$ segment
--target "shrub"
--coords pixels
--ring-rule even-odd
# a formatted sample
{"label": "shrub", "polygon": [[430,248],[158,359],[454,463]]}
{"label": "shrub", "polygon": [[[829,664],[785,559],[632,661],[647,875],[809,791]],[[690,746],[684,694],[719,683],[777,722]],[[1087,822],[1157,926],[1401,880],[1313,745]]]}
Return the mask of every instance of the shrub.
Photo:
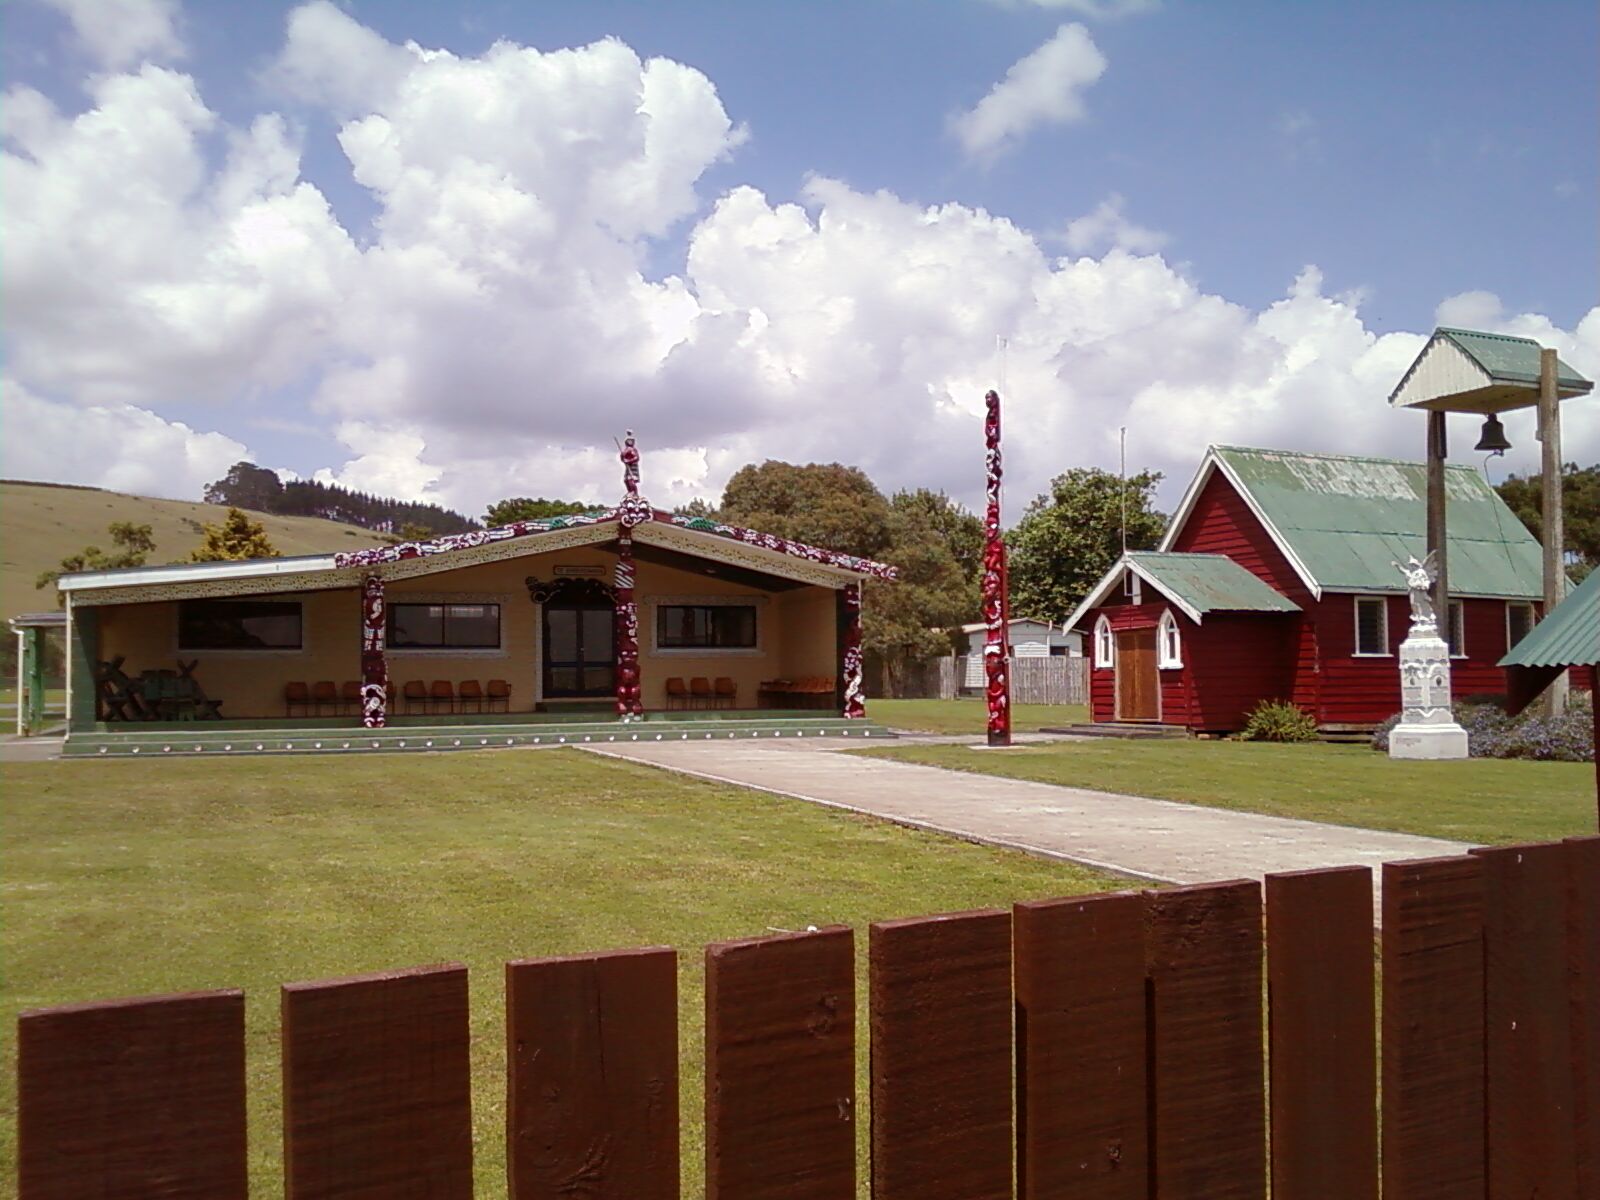
{"label": "shrub", "polygon": [[[1460,703],[1455,706],[1455,718],[1468,734],[1469,756],[1478,757],[1548,761],[1594,761],[1592,696],[1583,692],[1572,692],[1566,713],[1560,718],[1548,719],[1534,706],[1513,718],[1497,703]],[[1387,752],[1390,732],[1401,720],[1397,713],[1375,729],[1372,739],[1373,749]]]}
{"label": "shrub", "polygon": [[1283,700],[1270,700],[1259,703],[1249,715],[1240,736],[1244,740],[1266,741],[1286,743],[1301,743],[1318,740],[1318,731],[1315,719],[1293,703]]}

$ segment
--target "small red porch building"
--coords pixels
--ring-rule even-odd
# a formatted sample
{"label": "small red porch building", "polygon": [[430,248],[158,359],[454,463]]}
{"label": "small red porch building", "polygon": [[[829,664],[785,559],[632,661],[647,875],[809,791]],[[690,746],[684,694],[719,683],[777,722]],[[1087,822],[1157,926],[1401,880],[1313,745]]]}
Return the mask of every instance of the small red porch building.
{"label": "small red porch building", "polygon": [[[1394,563],[1425,552],[1425,466],[1405,461],[1212,446],[1177,510],[1157,551],[1129,553],[1111,568],[1066,622],[1089,640],[1091,713],[1094,721],[1149,722],[1208,732],[1236,731],[1261,700],[1290,699],[1331,733],[1371,729],[1401,708],[1395,653],[1409,626],[1404,582]],[[1452,466],[1447,473],[1450,579],[1448,630],[1455,697],[1505,694],[1507,677],[1498,662],[1538,621],[1542,588],[1539,544],[1476,470]]]}

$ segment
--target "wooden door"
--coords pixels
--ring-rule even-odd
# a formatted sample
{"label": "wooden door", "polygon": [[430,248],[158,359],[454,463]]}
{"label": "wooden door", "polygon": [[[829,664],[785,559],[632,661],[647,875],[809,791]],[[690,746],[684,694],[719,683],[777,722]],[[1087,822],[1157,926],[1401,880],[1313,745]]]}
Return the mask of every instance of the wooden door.
{"label": "wooden door", "polygon": [[1117,632],[1115,670],[1116,719],[1128,721],[1156,721],[1160,719],[1159,680],[1157,665],[1157,630],[1153,627]]}

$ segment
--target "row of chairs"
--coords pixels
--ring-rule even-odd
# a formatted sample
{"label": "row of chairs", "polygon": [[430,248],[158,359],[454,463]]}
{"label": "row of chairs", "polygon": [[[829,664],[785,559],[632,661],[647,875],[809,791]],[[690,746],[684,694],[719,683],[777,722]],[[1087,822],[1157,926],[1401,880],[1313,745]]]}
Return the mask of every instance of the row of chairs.
{"label": "row of chairs", "polygon": [[764,707],[832,707],[836,696],[837,681],[831,676],[817,676],[791,680],[777,679],[762,681],[758,689],[758,699]]}
{"label": "row of chairs", "polygon": [[686,682],[682,677],[669,677],[665,684],[666,706],[669,710],[676,708],[699,708],[736,707],[737,693],[736,681],[728,677],[718,677],[713,681],[703,677],[692,677]]}
{"label": "row of chairs", "polygon": [[[405,712],[420,710],[424,712],[508,711],[512,687],[504,679],[489,680],[486,687],[475,680],[466,680],[457,685],[448,680],[436,680],[429,684],[416,680],[406,682],[399,693]],[[297,681],[286,683],[284,693],[286,716],[305,715],[324,715],[359,714],[361,710],[361,684],[357,681],[347,681],[338,685],[331,681],[318,681],[312,684]]]}

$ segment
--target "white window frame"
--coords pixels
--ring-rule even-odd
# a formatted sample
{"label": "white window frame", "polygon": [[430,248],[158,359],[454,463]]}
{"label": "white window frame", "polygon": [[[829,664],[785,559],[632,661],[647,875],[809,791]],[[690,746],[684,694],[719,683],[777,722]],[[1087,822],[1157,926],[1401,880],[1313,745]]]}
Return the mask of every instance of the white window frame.
{"label": "white window frame", "polygon": [[[1358,595],[1353,597],[1353,648],[1352,657],[1381,658],[1394,657],[1389,648],[1390,640],[1388,625],[1388,616],[1389,602],[1387,596],[1377,595]],[[1381,638],[1384,650],[1380,652],[1365,651],[1361,649],[1360,635],[1361,625],[1360,611],[1363,603],[1376,603],[1380,605],[1380,611],[1382,615]]]}
{"label": "white window frame", "polygon": [[1094,627],[1094,667],[1098,669],[1115,669],[1115,639],[1108,618],[1102,615],[1097,621]]}
{"label": "white window frame", "polygon": [[1465,601],[1461,599],[1448,599],[1447,604],[1445,639],[1448,647],[1451,639],[1450,634],[1455,626],[1454,613],[1460,611],[1460,634],[1459,645],[1450,650],[1450,658],[1455,659],[1465,659],[1467,655],[1465,643],[1465,630],[1466,622]]}
{"label": "white window frame", "polygon": [[1511,632],[1511,613],[1514,608],[1526,610],[1528,617],[1527,632],[1522,636],[1527,637],[1538,624],[1538,615],[1535,604],[1528,601],[1508,601],[1505,606],[1506,651],[1510,651],[1516,643],[1512,641]]}
{"label": "white window frame", "polygon": [[1158,669],[1181,669],[1183,665],[1181,632],[1172,610],[1166,609],[1158,624]]}

